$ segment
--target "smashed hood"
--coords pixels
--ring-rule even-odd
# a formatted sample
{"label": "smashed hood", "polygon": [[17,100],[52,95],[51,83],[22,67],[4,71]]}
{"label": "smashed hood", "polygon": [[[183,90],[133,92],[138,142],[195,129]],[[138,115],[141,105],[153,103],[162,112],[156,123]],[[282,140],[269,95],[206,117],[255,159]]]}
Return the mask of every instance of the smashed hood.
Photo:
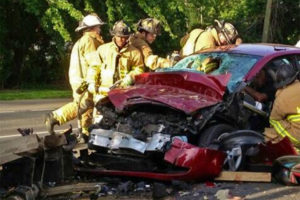
{"label": "smashed hood", "polygon": [[115,89],[109,92],[108,96],[110,100],[118,110],[122,111],[123,109],[132,105],[141,104],[163,104],[182,111],[189,115],[198,109],[214,105],[222,101],[226,88],[226,86],[230,78],[230,74],[218,75],[206,75],[194,72],[156,72],[154,73],[146,73],[136,76],[136,80],[135,85],[124,89]]}

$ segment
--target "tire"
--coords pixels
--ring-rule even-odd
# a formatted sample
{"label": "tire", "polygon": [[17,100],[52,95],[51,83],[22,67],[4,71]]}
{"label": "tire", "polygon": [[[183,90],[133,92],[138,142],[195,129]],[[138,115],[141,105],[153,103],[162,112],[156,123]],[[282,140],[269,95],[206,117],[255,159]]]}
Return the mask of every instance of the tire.
{"label": "tire", "polygon": [[17,195],[10,195],[8,198],[7,196],[7,200],[24,200],[21,196]]}
{"label": "tire", "polygon": [[216,124],[218,125],[214,125],[204,130],[200,135],[198,139],[198,146],[201,147],[208,147],[215,148],[216,142],[216,141],[222,134],[236,130],[235,128],[230,125],[226,124]]}
{"label": "tire", "polygon": [[218,139],[221,135],[237,130],[235,128],[227,124],[218,124],[208,128],[199,136],[198,141],[198,146],[201,147],[205,147],[217,150],[220,150],[225,152],[227,156],[226,156],[223,167],[224,169],[232,171],[236,171],[242,168],[243,168],[245,159],[244,152],[241,146],[236,146],[232,147],[229,149],[220,149],[221,145]]}

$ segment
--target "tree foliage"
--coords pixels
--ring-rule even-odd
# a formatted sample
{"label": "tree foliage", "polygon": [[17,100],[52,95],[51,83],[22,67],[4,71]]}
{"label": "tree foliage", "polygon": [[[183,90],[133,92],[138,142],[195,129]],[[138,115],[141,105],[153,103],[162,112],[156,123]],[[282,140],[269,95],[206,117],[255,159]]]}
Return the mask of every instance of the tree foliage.
{"label": "tree foliage", "polygon": [[[69,58],[66,46],[71,42],[75,42],[80,36],[73,31],[85,14],[95,12],[108,24],[102,27],[102,34],[106,42],[110,40],[109,30],[116,20],[124,19],[134,30],[137,21],[142,18],[154,17],[160,20],[164,30],[162,34],[153,45],[154,52],[160,55],[164,55],[173,50],[179,50],[179,39],[196,26],[203,28],[212,24],[215,19],[223,19],[232,23],[236,26],[244,42],[261,42],[266,0],[170,0],[166,1],[156,0],[42,0],[0,0],[0,6],[0,88],[23,87],[29,86],[44,85],[65,80],[68,69]],[[299,37],[300,0],[273,0],[270,37],[269,42],[295,44]]]}

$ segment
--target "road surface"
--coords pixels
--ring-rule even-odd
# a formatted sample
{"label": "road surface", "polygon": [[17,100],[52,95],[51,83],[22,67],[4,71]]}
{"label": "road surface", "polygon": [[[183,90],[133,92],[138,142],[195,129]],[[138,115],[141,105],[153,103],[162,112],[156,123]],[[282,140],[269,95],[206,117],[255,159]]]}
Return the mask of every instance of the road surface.
{"label": "road surface", "polygon": [[[47,132],[44,123],[44,115],[49,112],[60,107],[65,104],[71,101],[71,99],[41,99],[39,100],[22,100],[4,101],[0,101],[0,139],[4,139],[10,137],[15,137],[20,135],[17,130],[17,128],[33,128],[34,133],[41,134],[46,134]],[[77,124],[76,120],[74,120],[62,126],[56,126],[55,128],[57,132],[68,128],[71,123],[73,128],[77,129]]]}
{"label": "road surface", "polygon": [[[214,183],[214,187],[209,186],[205,183],[195,183],[190,185],[192,189],[176,192],[168,197],[171,199],[217,199],[214,195],[220,190],[228,189],[235,196],[242,197],[237,199],[258,200],[296,200],[300,199],[300,187],[289,187],[273,183],[249,183],[222,182],[218,183]],[[48,112],[57,108],[72,100],[68,99],[48,99],[46,100],[29,100],[7,101],[0,101],[0,140],[20,136],[16,129],[19,128],[34,128],[34,133],[41,134],[47,134],[43,121],[43,115]],[[65,125],[56,127],[56,132],[68,128],[68,124],[72,124],[73,128],[77,128],[77,124],[76,119]],[[142,199],[140,195],[137,199]]]}

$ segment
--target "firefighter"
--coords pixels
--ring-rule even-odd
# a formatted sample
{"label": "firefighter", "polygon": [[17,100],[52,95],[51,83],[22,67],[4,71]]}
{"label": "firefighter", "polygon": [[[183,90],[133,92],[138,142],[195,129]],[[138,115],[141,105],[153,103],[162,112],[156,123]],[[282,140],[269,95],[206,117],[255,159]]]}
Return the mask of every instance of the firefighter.
{"label": "firefighter", "polygon": [[[218,69],[221,63],[221,60],[218,58],[214,58],[210,56],[206,58],[201,62],[200,62],[196,69],[198,71],[200,71],[206,74],[208,74],[217,69],[217,67]],[[196,64],[198,64],[197,62]]]}
{"label": "firefighter", "polygon": [[231,23],[215,20],[216,24],[214,27],[207,27],[205,30],[201,29],[196,29],[192,30],[189,34],[183,37],[180,42],[183,47],[180,52],[181,57],[182,56],[187,56],[201,50],[215,48],[218,46],[230,44],[238,44],[242,43],[242,39],[238,37],[238,32],[234,26]]}
{"label": "firefighter", "polygon": [[299,39],[295,46],[299,48],[300,48],[300,41]]}
{"label": "firefighter", "polygon": [[155,40],[158,34],[159,36],[161,27],[160,23],[157,19],[151,18],[145,18],[147,19],[142,19],[138,21],[137,27],[137,31],[130,39],[130,43],[141,51],[143,56],[145,65],[147,70],[153,71],[159,68],[163,68],[172,66],[172,64],[173,64],[171,60],[154,55],[150,46]]}
{"label": "firefighter", "polygon": [[[78,113],[79,107],[84,107],[89,108],[86,112],[81,115],[79,124],[80,132],[83,134],[88,134],[88,128],[91,124],[92,120],[93,103],[93,99],[92,94],[87,92],[83,92],[86,85],[84,81],[87,73],[87,69],[91,66],[99,65],[99,59],[96,52],[98,46],[104,43],[102,38],[100,35],[100,26],[105,23],[95,14],[89,14],[83,18],[83,20],[79,22],[79,26],[74,31],[82,33],[82,37],[77,41],[72,49],[70,61],[69,72],[69,82],[71,86],[73,93],[73,101],[63,106],[62,107],[47,114],[45,118],[45,123],[46,127],[50,134],[54,134],[54,125],[61,125],[67,122],[76,118]],[[76,91],[81,91],[79,95]]]}
{"label": "firefighter", "polygon": [[112,37],[113,35],[112,41],[98,47],[97,52],[100,59],[100,67],[96,66],[89,69],[87,77],[87,80],[89,84],[88,90],[92,93],[97,95],[96,102],[101,98],[105,97],[113,85],[118,82],[120,87],[125,87],[129,85],[133,84],[135,75],[140,74],[144,72],[144,64],[142,55],[139,50],[129,43],[129,39],[131,32],[129,26],[122,20],[115,23],[111,32]]}
{"label": "firefighter", "polygon": [[299,72],[290,65],[285,64],[281,66],[276,73],[276,86],[277,90],[275,99],[269,120],[271,128],[265,128],[265,135],[267,141],[271,140],[277,142],[283,138],[287,136],[291,141],[295,147],[300,148],[300,92]]}

